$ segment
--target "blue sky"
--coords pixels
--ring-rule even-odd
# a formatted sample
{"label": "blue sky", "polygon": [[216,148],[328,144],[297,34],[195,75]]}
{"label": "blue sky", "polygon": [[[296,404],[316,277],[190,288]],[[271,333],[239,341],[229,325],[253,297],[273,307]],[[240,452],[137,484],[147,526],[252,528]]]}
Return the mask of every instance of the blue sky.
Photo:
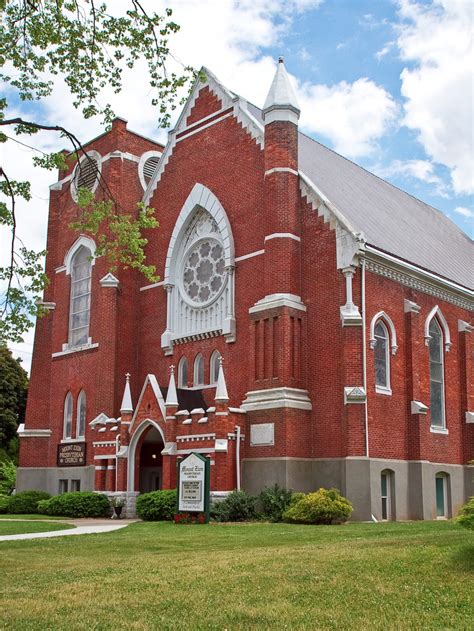
{"label": "blue sky", "polygon": [[[197,0],[144,0],[143,6],[159,12],[169,5],[181,30],[169,43],[173,53],[182,63],[208,67],[230,89],[262,107],[274,73],[278,56],[283,54],[301,106],[300,128],[316,139],[447,214],[463,230],[472,236],[474,219],[473,204],[474,185],[472,48],[473,44],[473,5],[471,0]],[[45,245],[49,187],[55,175],[31,167],[32,151],[11,142],[0,148],[15,177],[26,176],[32,181],[33,202],[18,209],[19,234],[30,246],[42,250]],[[150,106],[151,94],[144,65],[125,75],[125,89],[121,95],[103,94],[104,101],[111,101],[116,113],[129,121],[129,128],[165,142],[166,132],[156,129],[156,111]],[[14,113],[36,117],[44,122],[62,124],[85,141],[103,131],[99,120],[84,121],[71,105],[66,85],[58,78],[54,96],[25,110],[11,92],[7,94]],[[52,133],[26,140],[44,151],[60,148],[65,144]],[[32,347],[32,333],[22,345],[13,345],[28,365]],[[107,4],[116,14],[128,6],[127,0],[115,0]]]}

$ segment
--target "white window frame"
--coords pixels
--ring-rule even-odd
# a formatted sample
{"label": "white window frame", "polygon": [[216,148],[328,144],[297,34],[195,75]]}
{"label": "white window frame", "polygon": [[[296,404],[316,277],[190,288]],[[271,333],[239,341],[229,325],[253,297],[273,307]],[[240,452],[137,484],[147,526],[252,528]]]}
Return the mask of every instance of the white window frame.
{"label": "white window frame", "polygon": [[[163,286],[167,293],[167,321],[166,328],[161,337],[161,345],[166,355],[171,355],[176,340],[189,341],[223,335],[227,343],[235,341],[235,328],[234,279],[235,257],[233,237],[229,220],[223,206],[211,190],[200,183],[196,183],[183,206],[177,219],[170,240],[166,260]],[[208,235],[221,243],[224,253],[225,271],[224,284],[221,292],[209,303],[202,306],[188,304],[181,290],[181,275],[184,257],[192,243],[187,240],[197,212],[207,211],[218,230]]]}
{"label": "white window frame", "polygon": [[[183,389],[188,388],[189,372],[189,363],[186,357],[184,355],[180,360],[178,366],[178,388]],[[183,375],[184,367],[186,364],[186,379],[184,382]]]}
{"label": "white window frame", "polygon": [[[138,171],[139,179],[144,191],[146,191],[148,184],[145,179],[144,174],[144,167],[147,160],[154,157],[161,158],[163,154],[161,152],[154,150],[148,151],[142,154],[139,161],[138,166]],[[151,177],[150,183],[153,179]]]}
{"label": "white window frame", "polygon": [[446,397],[445,386],[445,338],[443,333],[443,329],[437,318],[431,318],[429,325],[430,328],[433,322],[433,320],[438,328],[441,339],[440,344],[441,362],[441,375],[442,379],[441,384],[441,412],[442,416],[441,420],[441,424],[434,424],[431,416],[432,412],[431,399],[432,384],[431,373],[431,362],[432,364],[429,345],[432,338],[431,334],[428,339],[429,361],[429,366],[430,374],[429,378],[430,388],[430,416],[431,430],[432,432],[447,433],[445,401]]}
{"label": "white window frame", "polygon": [[[74,403],[73,397],[71,392],[68,392],[64,400],[63,415],[63,440],[71,440],[72,438],[73,423],[72,422],[73,419]],[[69,402],[71,403],[70,408],[70,414],[68,411],[68,406]],[[69,434],[68,436],[67,428],[69,424]]]}
{"label": "white window frame", "polygon": [[398,350],[396,330],[392,320],[388,314],[384,311],[380,311],[375,314],[371,321],[369,343],[371,349],[375,351],[377,340],[375,336],[375,328],[379,323],[383,326],[386,333],[387,344],[386,347],[386,364],[387,386],[382,386],[375,384],[375,389],[376,393],[386,395],[392,395],[391,382],[391,359],[390,355],[395,356]]}
{"label": "white window frame", "polygon": [[96,160],[97,166],[97,176],[94,185],[91,190],[92,194],[96,191],[100,181],[102,168],[102,156],[98,152],[94,150],[87,151],[87,155],[83,155],[79,160],[74,170],[71,182],[70,192],[73,199],[76,203],[78,200],[78,192],[77,181],[79,172],[79,168],[82,162],[86,161],[89,158]]}
{"label": "white window frame", "polygon": [[[91,337],[89,336],[90,328],[91,305],[92,293],[92,262],[89,260],[89,266],[90,274],[88,278],[89,280],[89,291],[81,296],[82,295],[74,295],[74,283],[79,282],[86,279],[80,279],[79,281],[75,281],[74,274],[74,261],[81,249],[87,250],[89,253],[89,258],[92,254],[86,245],[81,245],[75,252],[71,260],[71,270],[70,274],[71,278],[70,295],[69,320],[68,333],[68,349],[80,348],[91,343]],[[85,329],[86,325],[72,329],[73,316],[80,312],[73,312],[73,307],[74,299],[85,296],[89,296],[89,308],[86,310],[89,312],[87,324],[87,342],[78,344],[73,342],[73,332],[80,329]]]}
{"label": "white window frame", "polygon": [[[205,380],[204,359],[202,353],[198,353],[195,358],[194,363],[194,370],[193,383],[194,387],[199,387],[205,385]],[[200,377],[200,372],[202,373]]]}
{"label": "white window frame", "polygon": [[209,381],[211,385],[217,384],[219,368],[219,361],[221,357],[220,353],[216,348],[211,355],[210,359],[210,363],[209,370],[210,368],[209,377]]}
{"label": "white window frame", "polygon": [[[449,475],[443,472],[440,472],[435,475],[435,502],[436,520],[445,520],[449,518],[448,491],[448,483]],[[443,481],[443,493],[444,511],[444,515],[438,515],[437,490],[436,486],[438,478]]]}
{"label": "white window frame", "polygon": [[[76,438],[85,438],[86,424],[87,402],[87,398],[84,390],[80,391],[77,401],[76,420]],[[84,407],[84,417],[83,432],[80,431],[81,427],[81,415],[82,407]]]}

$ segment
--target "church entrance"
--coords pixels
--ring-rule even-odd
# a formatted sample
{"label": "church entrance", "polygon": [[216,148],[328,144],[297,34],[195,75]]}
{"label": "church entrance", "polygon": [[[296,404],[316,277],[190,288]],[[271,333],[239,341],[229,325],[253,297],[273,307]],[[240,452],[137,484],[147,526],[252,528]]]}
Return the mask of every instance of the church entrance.
{"label": "church entrance", "polygon": [[162,489],[162,457],[161,452],[164,447],[163,441],[160,432],[154,427],[150,427],[142,440],[139,455],[139,488],[140,494]]}

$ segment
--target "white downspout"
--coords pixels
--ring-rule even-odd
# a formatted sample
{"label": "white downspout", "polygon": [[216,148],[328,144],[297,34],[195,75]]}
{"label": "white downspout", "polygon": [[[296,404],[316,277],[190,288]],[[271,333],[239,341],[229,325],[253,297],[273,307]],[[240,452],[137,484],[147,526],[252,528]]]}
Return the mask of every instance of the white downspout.
{"label": "white downspout", "polygon": [[119,448],[120,434],[117,434],[115,441],[116,456],[115,457],[116,462],[115,485],[115,492],[117,492],[118,480],[118,456]]}
{"label": "white downspout", "polygon": [[366,345],[366,311],[365,288],[365,276],[366,262],[363,257],[361,261],[362,271],[361,287],[362,299],[362,326],[363,332],[362,339],[363,346],[362,350],[363,368],[363,385],[365,393],[365,401],[364,405],[365,413],[365,447],[366,457],[369,458],[369,438],[368,415],[368,404],[367,381],[367,368]]}
{"label": "white downspout", "polygon": [[241,430],[240,426],[235,426],[236,432],[236,483],[237,491],[239,491],[241,487],[240,472],[240,448]]}

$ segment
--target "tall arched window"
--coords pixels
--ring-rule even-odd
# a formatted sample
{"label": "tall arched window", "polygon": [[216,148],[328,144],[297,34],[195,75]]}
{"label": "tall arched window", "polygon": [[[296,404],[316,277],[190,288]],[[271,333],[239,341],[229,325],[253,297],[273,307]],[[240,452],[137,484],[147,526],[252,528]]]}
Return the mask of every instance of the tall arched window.
{"label": "tall arched window", "polygon": [[91,291],[91,279],[92,267],[90,258],[91,254],[90,250],[81,245],[74,255],[71,264],[71,292],[70,307],[69,330],[69,346],[73,347],[80,346],[87,344],[89,340],[90,307]]}
{"label": "tall arched window", "polygon": [[396,331],[393,322],[387,313],[381,311],[373,316],[370,327],[370,346],[374,351],[375,384],[376,388],[376,392],[383,394],[391,394],[390,371],[390,356],[396,354],[398,348],[397,343]]}
{"label": "tall arched window", "polygon": [[204,384],[204,360],[202,354],[199,353],[195,358],[194,367],[194,386],[199,386]]}
{"label": "tall arched window", "polygon": [[188,388],[188,362],[186,357],[182,357],[179,363],[178,368],[178,388]]}
{"label": "tall arched window", "polygon": [[63,434],[63,439],[68,439],[72,437],[72,426],[73,404],[73,399],[72,395],[69,391],[65,398],[64,407]]}
{"label": "tall arched window", "polygon": [[374,329],[375,345],[375,356],[374,360],[375,364],[375,377],[376,387],[388,390],[390,387],[390,372],[389,349],[389,337],[387,329],[385,325],[382,321],[378,321]]}
{"label": "tall arched window", "polygon": [[210,383],[214,384],[218,382],[219,366],[219,360],[221,356],[218,350],[216,350],[211,354],[210,365]]}
{"label": "tall arched window", "polygon": [[76,437],[81,438],[85,436],[86,416],[86,396],[84,391],[81,391],[78,398],[77,405],[77,414],[76,433]]}
{"label": "tall arched window", "polygon": [[429,339],[428,344],[429,350],[430,372],[430,398],[431,426],[439,428],[445,428],[444,375],[444,365],[443,336],[441,328],[436,318],[433,318],[429,325]]}

